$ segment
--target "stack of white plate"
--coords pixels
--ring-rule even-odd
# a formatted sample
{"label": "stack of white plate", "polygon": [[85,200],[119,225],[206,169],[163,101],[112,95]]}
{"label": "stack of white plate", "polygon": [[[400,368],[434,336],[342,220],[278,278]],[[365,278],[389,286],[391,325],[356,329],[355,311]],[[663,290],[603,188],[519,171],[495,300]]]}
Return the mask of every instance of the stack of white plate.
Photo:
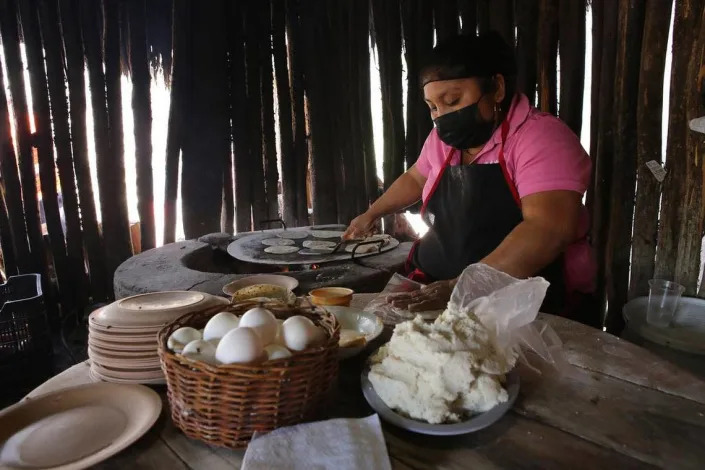
{"label": "stack of white plate", "polygon": [[162,327],[188,312],[219,305],[227,305],[229,300],[200,292],[178,291],[170,291],[138,295],[117,301],[92,313],[89,317],[88,355],[91,360],[91,374],[93,379],[119,383],[136,383],[155,384],[164,383],[164,376],[160,366],[158,354],[157,334]]}

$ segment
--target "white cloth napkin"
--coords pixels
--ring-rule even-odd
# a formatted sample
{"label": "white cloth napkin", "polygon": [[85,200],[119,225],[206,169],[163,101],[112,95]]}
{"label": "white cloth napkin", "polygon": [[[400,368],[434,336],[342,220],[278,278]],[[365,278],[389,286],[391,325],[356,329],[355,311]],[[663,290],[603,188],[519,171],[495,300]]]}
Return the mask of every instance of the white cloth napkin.
{"label": "white cloth napkin", "polygon": [[267,434],[254,436],[246,451],[242,466],[242,470],[268,470],[272,469],[301,470],[356,470],[360,469],[379,470],[392,470],[378,415],[374,414],[368,417],[359,419],[335,419],[303,424],[277,429]]}

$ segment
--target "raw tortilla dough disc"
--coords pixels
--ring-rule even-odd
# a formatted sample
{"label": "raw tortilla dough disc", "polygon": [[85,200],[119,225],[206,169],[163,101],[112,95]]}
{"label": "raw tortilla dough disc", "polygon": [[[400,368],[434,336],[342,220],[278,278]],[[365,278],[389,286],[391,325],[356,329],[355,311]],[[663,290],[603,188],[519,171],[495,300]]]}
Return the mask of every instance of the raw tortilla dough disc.
{"label": "raw tortilla dough disc", "polygon": [[308,248],[312,250],[321,250],[332,249],[336,246],[336,242],[327,241],[311,240],[307,240],[303,242],[303,248]]}
{"label": "raw tortilla dough disc", "polygon": [[342,237],[344,233],[343,231],[320,230],[313,230],[309,233],[315,238],[320,238],[327,239],[338,238],[338,239]]}
{"label": "raw tortilla dough disc", "polygon": [[287,230],[277,233],[276,236],[283,239],[290,239],[294,240],[307,238],[310,232],[304,231],[293,231]]}
{"label": "raw tortilla dough disc", "polygon": [[270,246],[264,249],[266,253],[282,255],[285,254],[290,254],[299,251],[299,248],[295,246]]}
{"label": "raw tortilla dough disc", "polygon": [[271,246],[286,246],[295,245],[296,242],[294,240],[286,238],[272,238],[270,239],[266,239],[262,240],[262,244],[264,245]]}

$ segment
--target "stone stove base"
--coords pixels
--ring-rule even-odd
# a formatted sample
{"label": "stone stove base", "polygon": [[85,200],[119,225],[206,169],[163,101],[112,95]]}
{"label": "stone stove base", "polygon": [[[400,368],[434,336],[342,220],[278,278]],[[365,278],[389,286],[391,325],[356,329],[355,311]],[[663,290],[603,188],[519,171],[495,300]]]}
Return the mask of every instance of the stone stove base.
{"label": "stone stove base", "polygon": [[210,234],[199,239],[173,243],[138,254],[122,263],[114,274],[114,291],[116,299],[149,292],[172,290],[195,290],[222,296],[222,287],[229,282],[257,273],[279,272],[298,279],[300,283],[299,294],[304,294],[317,287],[334,286],[348,287],[360,293],[380,292],[393,273],[402,270],[412,243],[403,243],[397,248],[386,253],[362,259],[362,265],[350,262],[324,264],[316,269],[293,270],[282,272],[283,268],[243,263],[233,259],[225,251],[229,243],[237,237],[227,234]]}

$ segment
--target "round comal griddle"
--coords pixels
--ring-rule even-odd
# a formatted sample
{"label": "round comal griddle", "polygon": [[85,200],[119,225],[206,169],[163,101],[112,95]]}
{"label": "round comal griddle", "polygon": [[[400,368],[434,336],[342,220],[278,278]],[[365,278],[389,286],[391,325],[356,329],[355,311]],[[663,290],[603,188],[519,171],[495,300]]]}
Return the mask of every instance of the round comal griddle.
{"label": "round comal griddle", "polygon": [[[352,259],[353,255],[346,250],[346,245],[342,246],[335,254],[311,254],[303,255],[296,252],[289,254],[274,254],[265,252],[266,245],[262,244],[262,240],[276,237],[283,230],[267,230],[246,235],[234,241],[228,246],[227,251],[233,257],[243,262],[273,265],[293,265],[316,264],[338,261],[344,261]],[[310,240],[339,242],[339,239],[330,239],[316,238],[309,234],[313,227],[300,227],[286,230],[309,233],[307,237],[294,240],[295,246],[300,250],[304,249],[303,242]],[[372,256],[392,250],[399,246],[399,241],[391,237],[388,243],[382,247],[380,251],[376,251],[369,253],[355,253],[355,258]],[[351,245],[356,245],[354,241]]]}

